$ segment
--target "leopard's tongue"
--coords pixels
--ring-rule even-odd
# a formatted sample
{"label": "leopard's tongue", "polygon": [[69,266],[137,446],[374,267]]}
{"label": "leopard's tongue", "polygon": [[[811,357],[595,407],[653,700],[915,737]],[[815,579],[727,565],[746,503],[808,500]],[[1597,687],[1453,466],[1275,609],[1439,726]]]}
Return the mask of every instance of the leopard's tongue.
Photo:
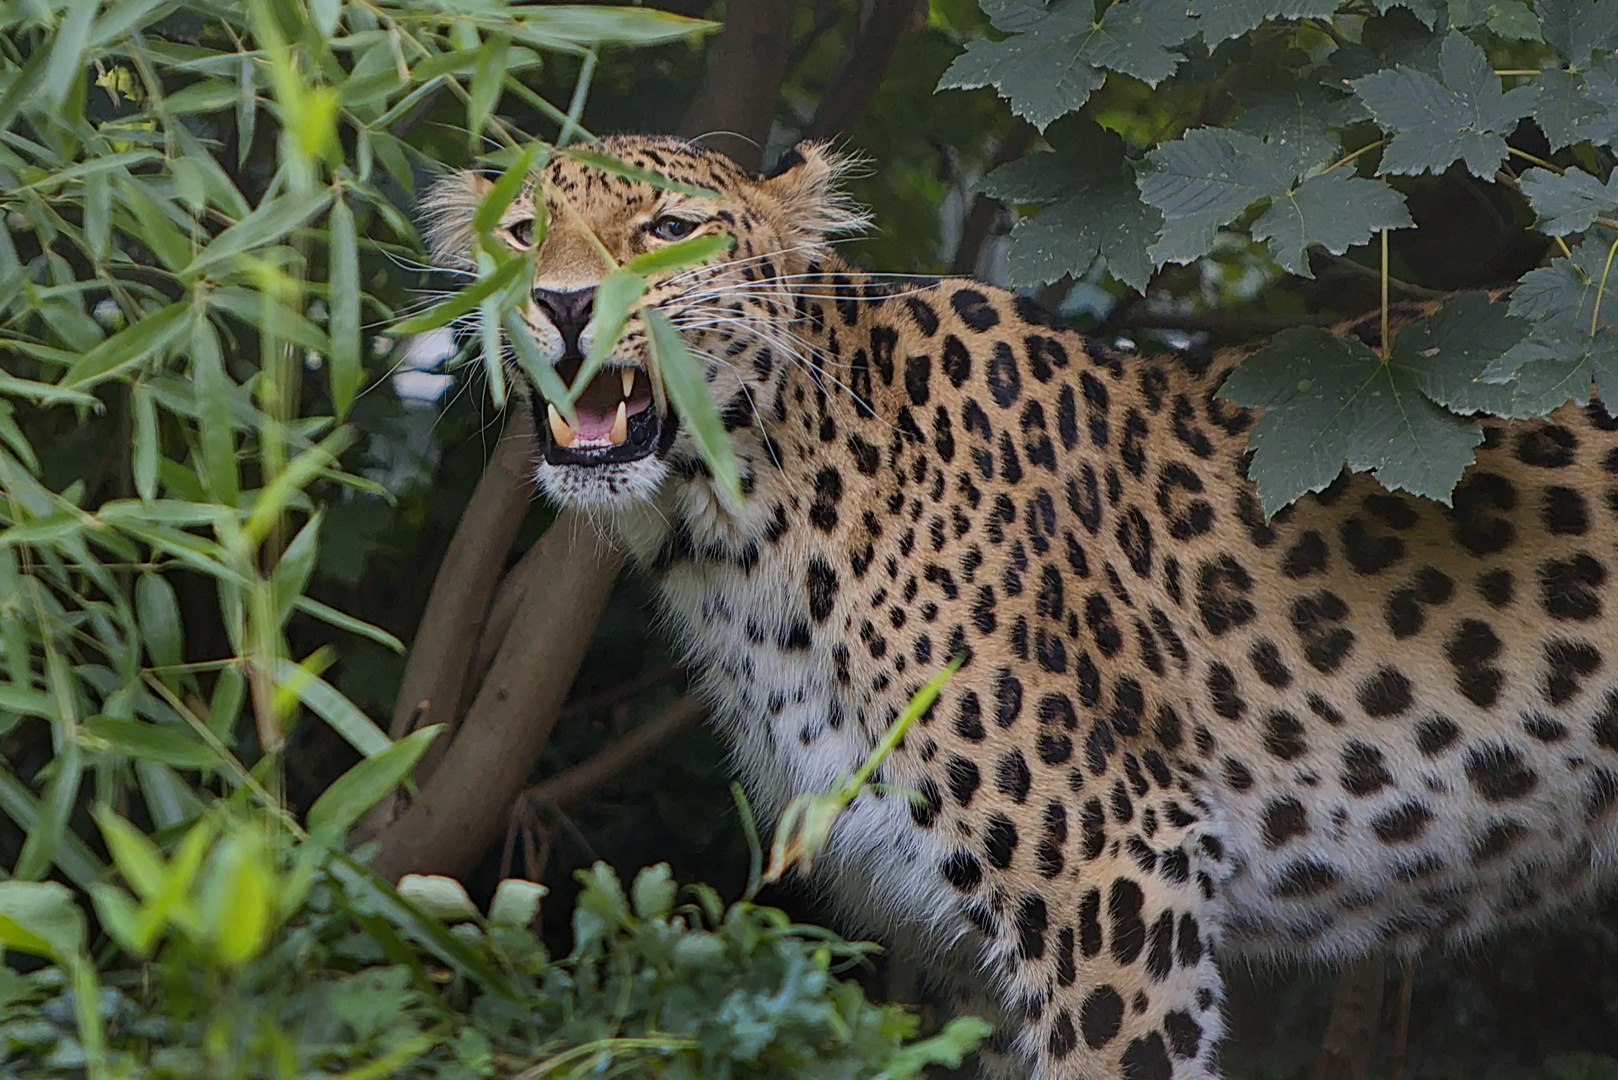
{"label": "leopard's tongue", "polygon": [[[621,411],[625,419],[650,407],[652,398],[649,382],[644,372],[631,368],[611,368],[598,371],[574,405],[575,423],[569,426],[552,405],[547,411],[554,437],[564,446],[572,446],[575,442],[619,444],[623,441],[626,432],[619,418]],[[558,373],[568,382],[577,376],[579,362],[571,361],[559,365]]]}

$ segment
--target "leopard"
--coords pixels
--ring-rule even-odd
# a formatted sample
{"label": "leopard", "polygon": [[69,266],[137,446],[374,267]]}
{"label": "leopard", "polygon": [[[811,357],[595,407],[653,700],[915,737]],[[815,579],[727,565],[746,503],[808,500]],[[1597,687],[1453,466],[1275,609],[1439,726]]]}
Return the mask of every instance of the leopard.
{"label": "leopard", "polygon": [[[995,1023],[979,1062],[985,1076],[1170,1080],[1217,1077],[1224,1020],[1221,963],[1280,960],[1330,964],[1455,947],[1589,900],[1618,856],[1618,647],[1610,615],[1618,598],[1618,423],[1595,399],[1531,421],[1481,418],[1482,440],[1448,503],[1383,488],[1372,475],[1349,472],[1270,516],[1248,478],[1257,410],[1228,403],[1219,389],[1252,347],[1153,352],[1084,337],[1025,296],[968,279],[884,276],[855,268],[835,246],[867,223],[846,192],[850,158],[821,143],[800,143],[764,174],[674,136],[607,136],[594,156],[557,153],[534,170],[491,234],[536,267],[522,314],[544,361],[572,380],[595,342],[594,291],[618,265],[697,236],[729,240],[702,264],[654,274],[640,304],[660,311],[686,343],[740,471],[740,497],[713,475],[690,420],[669,404],[644,322],[632,318],[568,418],[531,385],[536,489],[582,515],[645,574],[753,803],[766,815],[848,780],[922,688],[953,663],[959,666],[835,824],[812,875],[848,925],[908,956],[955,1002]],[[462,170],[440,177],[424,201],[424,233],[442,266],[471,269],[473,212],[491,181]]]}

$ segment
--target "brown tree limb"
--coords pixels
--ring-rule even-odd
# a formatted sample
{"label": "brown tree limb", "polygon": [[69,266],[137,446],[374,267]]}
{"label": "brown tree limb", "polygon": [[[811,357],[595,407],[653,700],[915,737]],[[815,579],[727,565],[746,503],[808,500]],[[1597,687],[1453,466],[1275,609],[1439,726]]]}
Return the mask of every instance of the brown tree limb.
{"label": "brown tree limb", "polygon": [[878,89],[887,72],[899,42],[906,34],[920,27],[925,10],[924,0],[871,0],[862,15],[859,27],[846,48],[838,69],[818,104],[814,117],[804,134],[807,139],[834,139],[847,135]]}
{"label": "brown tree limb", "polygon": [[727,9],[724,29],[714,43],[703,82],[679,126],[679,134],[688,138],[711,136],[704,141],[732,158],[747,169],[759,169],[764,141],[768,137],[780,88],[787,74],[793,20],[797,7],[797,0],[732,0]]}
{"label": "brown tree limb", "polygon": [[588,760],[527,789],[521,797],[536,810],[575,804],[635,765],[645,760],[675,736],[693,726],[708,714],[708,706],[693,694],[685,694],[661,712],[610,744]]}
{"label": "brown tree limb", "polygon": [[[622,557],[604,548],[592,525],[566,510],[499,587],[499,599],[491,605],[498,568],[503,563],[526,505],[531,443],[525,438],[501,443],[521,467],[486,472],[485,483],[499,489],[498,476],[513,469],[523,482],[514,496],[475,495],[442,568],[424,619],[394,716],[400,731],[453,717],[473,685],[478,689],[458,730],[434,746],[432,763],[417,772],[419,796],[394,818],[375,814],[356,839],[374,836],[382,848],[373,866],[390,879],[408,872],[465,874],[497,837],[545,745],[610,592]],[[756,168],[785,72],[796,0],[735,0],[725,30],[714,46],[706,78],[681,127],[687,136],[728,129],[744,137],[721,147]]]}
{"label": "brown tree limb", "polygon": [[[427,780],[448,746],[458,717],[470,660],[505,559],[528,508],[532,482],[532,422],[528,409],[514,409],[495,451],[469,501],[436,576],[411,649],[388,730],[395,740],[429,724],[444,723],[451,729],[428,750],[414,773],[419,783]],[[400,796],[396,791],[375,807],[355,832],[356,841],[370,837],[400,813]]]}
{"label": "brown tree limb", "polygon": [[410,807],[380,833],[381,852],[372,866],[389,881],[410,872],[464,875],[476,865],[486,848],[500,836],[508,813],[543,750],[621,565],[621,555],[605,546],[592,528],[572,511],[563,511],[524,561],[531,572],[544,572],[549,587],[531,589],[523,601],[478,693],[439,766]]}

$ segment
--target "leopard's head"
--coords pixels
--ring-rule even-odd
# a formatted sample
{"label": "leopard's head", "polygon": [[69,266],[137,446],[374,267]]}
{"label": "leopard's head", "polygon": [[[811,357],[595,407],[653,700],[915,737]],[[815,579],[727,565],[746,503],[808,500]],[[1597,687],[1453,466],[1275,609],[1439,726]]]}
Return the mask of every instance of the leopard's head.
{"label": "leopard's head", "polygon": [[[596,289],[614,266],[687,238],[721,234],[734,242],[704,264],[656,275],[638,306],[656,306],[686,338],[721,412],[768,398],[769,386],[799,347],[791,329],[796,303],[794,287],[826,251],[830,237],[864,224],[837,185],[847,161],[820,144],[801,144],[764,177],[747,172],[720,152],[667,136],[614,136],[599,149],[623,162],[681,185],[713,191],[718,198],[658,185],[558,153],[533,175],[502,215],[493,235],[517,252],[532,250],[538,240],[534,279],[522,312],[545,360],[571,383],[597,333],[594,304]],[[650,497],[668,477],[670,460],[696,453],[660,386],[653,386],[648,333],[639,319],[631,319],[621,339],[577,401],[572,425],[532,386],[524,386],[535,409],[543,453],[535,475],[543,488],[561,503],[604,508]],[[440,265],[453,270],[471,270],[473,212],[492,181],[464,170],[441,177],[422,201],[426,237]],[[546,226],[541,239],[535,219],[542,202]]]}

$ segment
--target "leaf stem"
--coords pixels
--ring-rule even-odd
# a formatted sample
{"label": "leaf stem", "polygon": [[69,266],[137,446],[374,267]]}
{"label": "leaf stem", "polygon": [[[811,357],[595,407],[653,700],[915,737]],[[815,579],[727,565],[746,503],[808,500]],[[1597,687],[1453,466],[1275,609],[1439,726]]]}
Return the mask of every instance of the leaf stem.
{"label": "leaf stem", "polygon": [[1551,171],[1560,176],[1565,174],[1565,169],[1554,164],[1549,161],[1515,147],[1507,146],[1508,153],[1514,155]]}
{"label": "leaf stem", "polygon": [[1618,254],[1618,239],[1615,239],[1609,249],[1601,279],[1598,285],[1593,307],[1589,336],[1594,337],[1599,326],[1599,316],[1605,288],[1607,284],[1614,260],[1614,256]]}
{"label": "leaf stem", "polygon": [[1380,347],[1382,360],[1386,362],[1389,356],[1389,259],[1388,230],[1384,228],[1380,234]]}
{"label": "leaf stem", "polygon": [[1323,170],[1321,175],[1328,173],[1343,165],[1348,164],[1369,151],[1379,148],[1386,143],[1386,139],[1378,139],[1350,153],[1328,166]]}
{"label": "leaf stem", "polygon": [[1500,77],[1533,77],[1541,74],[1541,69],[1495,69],[1494,74]]}

